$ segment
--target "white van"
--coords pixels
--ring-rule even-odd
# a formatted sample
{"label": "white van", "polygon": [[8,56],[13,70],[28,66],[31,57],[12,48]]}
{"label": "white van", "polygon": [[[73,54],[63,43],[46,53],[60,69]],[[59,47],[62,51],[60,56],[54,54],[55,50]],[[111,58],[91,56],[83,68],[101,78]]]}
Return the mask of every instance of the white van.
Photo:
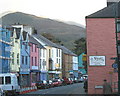
{"label": "white van", "polygon": [[20,88],[20,86],[18,84],[17,76],[15,74],[11,73],[1,73],[0,76],[0,88],[6,93],[10,93],[8,92],[13,93],[18,93],[18,92]]}

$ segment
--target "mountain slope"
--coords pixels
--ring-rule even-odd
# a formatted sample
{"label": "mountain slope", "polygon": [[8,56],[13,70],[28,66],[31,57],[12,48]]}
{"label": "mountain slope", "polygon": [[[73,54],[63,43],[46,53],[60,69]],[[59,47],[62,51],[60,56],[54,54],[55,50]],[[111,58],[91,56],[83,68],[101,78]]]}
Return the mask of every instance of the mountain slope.
{"label": "mountain slope", "polygon": [[31,26],[35,27],[35,29],[37,29],[38,34],[45,33],[50,33],[54,36],[60,40],[61,40],[64,45],[65,46],[70,49],[72,49],[74,47],[73,42],[77,39],[82,38],[80,37],[85,37],[85,28],[74,25],[70,25],[59,21],[53,20],[47,18],[43,18],[32,15],[19,12],[14,12],[16,13],[11,13],[6,15],[1,18],[2,20],[2,25],[6,26],[17,23],[30,25]]}

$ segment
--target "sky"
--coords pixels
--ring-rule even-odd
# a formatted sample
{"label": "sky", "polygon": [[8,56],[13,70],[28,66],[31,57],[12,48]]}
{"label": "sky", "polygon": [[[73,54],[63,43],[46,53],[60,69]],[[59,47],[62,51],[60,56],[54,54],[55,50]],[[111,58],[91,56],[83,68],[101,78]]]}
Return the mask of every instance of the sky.
{"label": "sky", "polygon": [[85,26],[85,16],[89,15],[97,11],[102,9],[102,8],[106,7],[107,3],[106,5],[106,0],[0,0],[0,14],[10,11],[17,11],[21,12],[35,15],[40,17],[44,17],[47,18],[60,20],[65,21],[70,21],[75,22],[81,24]]}

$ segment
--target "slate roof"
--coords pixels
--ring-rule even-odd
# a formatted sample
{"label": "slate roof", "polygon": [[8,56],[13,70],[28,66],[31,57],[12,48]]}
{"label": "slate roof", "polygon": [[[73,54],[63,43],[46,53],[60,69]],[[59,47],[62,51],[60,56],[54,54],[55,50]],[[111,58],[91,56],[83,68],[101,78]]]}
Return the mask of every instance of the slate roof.
{"label": "slate roof", "polygon": [[115,13],[116,15],[116,17],[120,17],[120,2],[117,3],[116,3],[109,5],[109,6],[102,9],[90,15],[86,16],[86,18],[115,18]]}
{"label": "slate roof", "polygon": [[35,37],[44,43],[45,43],[46,46],[52,46],[50,47],[60,48],[58,45],[52,42],[46,38],[41,35],[35,34],[36,35],[32,35]]}
{"label": "slate roof", "polygon": [[29,39],[30,43],[32,43],[37,44],[39,48],[46,48],[43,46],[35,39],[34,38],[32,35],[29,35]]}
{"label": "slate roof", "polygon": [[78,56],[72,52],[72,51],[68,49],[64,46],[60,46],[63,51],[63,53],[68,54],[75,56]]}

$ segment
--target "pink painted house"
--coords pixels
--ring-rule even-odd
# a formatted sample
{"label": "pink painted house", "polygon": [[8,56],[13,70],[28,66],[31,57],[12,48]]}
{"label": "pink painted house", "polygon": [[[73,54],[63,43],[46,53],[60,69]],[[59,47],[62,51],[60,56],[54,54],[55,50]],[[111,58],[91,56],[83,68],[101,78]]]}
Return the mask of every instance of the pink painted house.
{"label": "pink painted house", "polygon": [[40,75],[39,66],[39,45],[35,39],[31,36],[30,37],[30,43],[29,41],[30,49],[30,78],[31,86],[34,86],[36,81],[39,81],[39,73]]}
{"label": "pink painted house", "polygon": [[[111,85],[114,93],[115,92],[117,91],[117,90],[118,74],[114,68],[112,66],[113,63],[115,63],[115,60],[110,59],[113,57],[117,57],[116,53],[116,36],[115,31],[116,33],[115,18],[115,4],[111,4],[115,2],[108,2],[108,6],[99,11],[96,12],[88,16],[86,16],[86,27],[87,49],[87,53],[88,75],[88,94],[103,94],[103,90],[102,86],[103,84],[103,80],[106,79]],[[117,7],[119,7],[117,10],[120,9],[120,7],[120,6]],[[120,4],[119,2],[118,5]],[[119,13],[118,15],[120,16]]]}

